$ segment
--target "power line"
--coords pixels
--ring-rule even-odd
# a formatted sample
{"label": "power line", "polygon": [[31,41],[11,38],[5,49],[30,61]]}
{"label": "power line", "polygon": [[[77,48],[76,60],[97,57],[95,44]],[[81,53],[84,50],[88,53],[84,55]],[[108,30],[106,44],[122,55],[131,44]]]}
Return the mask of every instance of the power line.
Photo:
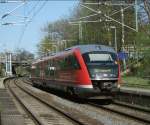
{"label": "power line", "polygon": [[[48,0],[45,0],[41,6],[39,7],[37,11],[33,13],[32,17],[28,20],[30,20],[30,22],[26,23],[24,27],[23,28],[23,29],[19,38],[18,44],[16,45],[18,45],[17,49],[18,48],[22,41],[23,37],[25,33],[26,28],[28,27],[29,23],[33,21],[33,19],[43,8],[46,4]],[[37,3],[34,7],[34,9],[35,9],[38,4]],[[32,10],[33,12],[33,9]],[[31,14],[31,11],[30,12]]]}
{"label": "power line", "polygon": [[5,3],[16,3],[26,1],[26,2],[37,1],[80,1],[78,0],[0,0],[0,3],[4,4]]}
{"label": "power line", "polygon": [[42,3],[41,7],[39,7],[39,9],[34,13],[33,14],[31,18],[31,22],[35,16],[41,11],[48,1],[49,0],[44,0],[43,5]]}
{"label": "power line", "polygon": [[33,12],[31,11],[34,11],[34,8],[35,10],[38,5],[39,5],[40,1],[38,1],[35,5],[35,7],[34,5],[30,11],[29,11],[27,15],[29,15]]}

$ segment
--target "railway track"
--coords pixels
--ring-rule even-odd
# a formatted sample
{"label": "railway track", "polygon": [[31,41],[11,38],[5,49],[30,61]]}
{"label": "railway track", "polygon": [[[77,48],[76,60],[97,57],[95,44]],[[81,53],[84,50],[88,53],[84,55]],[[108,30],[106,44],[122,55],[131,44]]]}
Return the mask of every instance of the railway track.
{"label": "railway track", "polygon": [[[60,107],[49,102],[48,99],[41,98],[39,95],[34,94],[34,92],[32,91],[28,91],[27,88],[21,85],[19,80],[14,80],[14,83],[8,84],[8,87],[13,94],[17,99],[24,107],[36,122],[36,124],[41,125],[48,125],[54,123],[52,124],[63,125],[101,125],[103,124],[101,122],[87,116],[77,111],[69,109],[67,107],[61,106]],[[37,92],[38,94],[37,90],[35,93]]]}
{"label": "railway track", "polygon": [[[11,84],[12,80],[11,79],[7,79],[5,83],[5,87],[7,91],[8,96],[9,95],[13,102],[16,108],[20,115],[21,116],[22,116],[22,120],[20,120],[21,118],[17,118],[13,117],[16,115],[12,113],[11,112],[11,117],[9,118],[7,118],[8,116],[4,116],[7,117],[3,119],[6,120],[4,119],[8,119],[7,122],[2,123],[2,125],[13,125],[11,124],[16,125],[37,125],[37,124],[34,118],[32,117],[31,116],[29,112],[27,111],[23,105],[22,106],[20,102],[19,104],[19,100],[16,99],[18,98],[13,98],[11,97],[15,97],[14,92],[13,94],[9,88],[9,85],[7,84]],[[15,108],[11,106],[7,108],[7,109],[10,113],[11,111],[10,107],[14,108],[13,109]],[[9,100],[7,100],[8,105],[9,104]],[[4,103],[4,102],[5,101],[1,102]]]}
{"label": "railway track", "polygon": [[[112,104],[108,105],[102,105],[95,103],[89,102],[88,104],[84,104],[84,107],[90,111],[91,110],[96,113],[95,110],[99,112],[109,112],[104,115],[108,114],[107,115],[109,116],[103,116],[106,117],[110,117],[109,115],[117,117],[121,117],[118,119],[122,118],[120,119],[128,119],[128,121],[134,121],[138,123],[143,125],[147,125],[150,124],[150,111],[148,109],[144,109],[140,107],[123,103],[117,102],[113,102]],[[26,85],[31,87],[31,83],[28,81],[27,81],[24,79],[23,81]],[[49,100],[45,100],[46,102]],[[130,123],[130,122],[128,123],[129,125]],[[90,107],[92,108],[87,108]],[[75,117],[74,115],[73,117]],[[104,119],[103,117],[102,119]],[[73,112],[72,113],[73,115]],[[92,112],[91,113],[92,115]],[[131,124],[132,125],[132,122]]]}
{"label": "railway track", "polygon": [[130,105],[125,103],[117,102],[112,102],[112,104],[108,105],[102,105],[92,102],[88,102],[89,105],[102,109],[104,109],[104,110],[118,114],[122,116],[124,116],[128,118],[136,120],[142,122],[146,124],[150,124],[150,111],[149,109],[145,109],[137,106]]}
{"label": "railway track", "polygon": [[28,85],[32,85],[31,79],[30,81],[29,78],[23,78],[25,77],[21,78],[21,80],[25,83],[30,84]]}

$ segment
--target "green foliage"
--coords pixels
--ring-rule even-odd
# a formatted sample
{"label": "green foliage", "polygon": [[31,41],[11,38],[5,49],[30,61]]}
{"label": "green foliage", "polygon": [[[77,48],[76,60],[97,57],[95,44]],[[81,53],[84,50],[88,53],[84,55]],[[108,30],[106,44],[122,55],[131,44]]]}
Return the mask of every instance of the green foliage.
{"label": "green foliage", "polygon": [[[150,57],[147,58],[146,56],[145,58],[141,63],[140,67],[138,69],[138,76],[150,76],[150,71],[149,66],[150,68]],[[149,50],[149,52],[150,52],[150,51]]]}
{"label": "green foliage", "polygon": [[[16,56],[13,56],[13,61],[25,62],[23,61],[27,62],[26,61],[29,63],[31,63],[32,62],[34,58],[34,54],[33,54],[30,52],[26,50],[22,49],[17,49],[16,52]],[[30,69],[30,67],[26,67],[20,66],[17,65],[17,67],[15,64],[14,69],[15,70],[17,75],[21,75],[21,76],[25,75],[29,75]]]}
{"label": "green foliage", "polygon": [[[34,54],[33,54],[30,52],[26,50],[22,49],[18,49],[14,52],[16,53],[16,57],[15,58],[19,61],[28,61],[29,59],[29,61],[34,59]],[[14,58],[14,60],[15,60],[15,59]]]}
{"label": "green foliage", "polygon": [[17,75],[20,76],[29,76],[30,72],[30,68],[26,68],[21,66],[19,66],[15,68],[16,72]]}
{"label": "green foliage", "polygon": [[146,76],[150,76],[150,68],[149,70],[150,64],[150,53],[149,55],[150,51],[150,32],[149,28],[150,30],[150,25],[146,25],[139,28],[141,29],[136,35],[135,40],[137,45],[137,49],[139,53],[140,53],[142,57],[138,62],[137,64],[132,66],[132,67],[134,71],[133,73],[135,73],[133,74],[141,77],[144,76],[142,77]]}
{"label": "green foliage", "polygon": [[136,38],[135,39],[137,44],[139,48],[147,46],[150,46],[150,25],[146,25],[141,27],[140,26],[141,31],[137,33]]}
{"label": "green foliage", "polygon": [[53,43],[55,43],[51,40],[52,39],[47,36],[45,36],[37,46],[38,48],[38,54],[40,55],[44,55],[42,54],[53,50]]}
{"label": "green foliage", "polygon": [[139,77],[124,77],[122,78],[123,80],[123,84],[124,82],[123,86],[132,87],[143,88],[150,89],[150,80],[141,78]]}

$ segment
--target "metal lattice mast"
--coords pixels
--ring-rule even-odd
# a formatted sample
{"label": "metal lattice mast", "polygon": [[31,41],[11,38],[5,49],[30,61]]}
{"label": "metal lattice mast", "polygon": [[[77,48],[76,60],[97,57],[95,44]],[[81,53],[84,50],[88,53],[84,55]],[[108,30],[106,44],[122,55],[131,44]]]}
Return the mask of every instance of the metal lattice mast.
{"label": "metal lattice mast", "polygon": [[[125,38],[124,25],[123,26],[124,22],[124,11],[122,5],[121,7],[121,13],[122,27],[122,49],[124,53],[125,51]],[[124,70],[126,70],[126,61],[124,57],[123,62]]]}
{"label": "metal lattice mast", "polygon": [[6,61],[5,63],[6,67],[6,71],[5,75],[7,76],[11,76],[12,74],[12,53],[8,52],[7,51],[5,57],[6,55],[5,59],[6,58],[5,62]]}
{"label": "metal lattice mast", "polygon": [[138,9],[137,0],[135,0],[135,14],[136,26],[136,31],[138,31]]}
{"label": "metal lattice mast", "polygon": [[82,33],[82,22],[80,22],[79,25],[79,42],[82,41],[83,36]]}

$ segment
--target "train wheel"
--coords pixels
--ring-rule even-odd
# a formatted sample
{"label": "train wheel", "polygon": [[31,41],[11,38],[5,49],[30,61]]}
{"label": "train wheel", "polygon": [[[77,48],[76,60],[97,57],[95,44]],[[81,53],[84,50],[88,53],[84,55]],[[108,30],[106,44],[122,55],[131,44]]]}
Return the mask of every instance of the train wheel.
{"label": "train wheel", "polygon": [[37,87],[37,84],[34,82],[32,82],[32,86],[35,87]]}
{"label": "train wheel", "polygon": [[68,87],[67,90],[67,92],[69,96],[74,98],[75,99],[79,98],[78,94],[75,92],[75,88],[72,87]]}
{"label": "train wheel", "polygon": [[44,81],[42,84],[42,87],[46,88],[46,83]]}
{"label": "train wheel", "polygon": [[67,93],[71,96],[75,95],[74,90],[72,87],[68,87],[67,89]]}
{"label": "train wheel", "polygon": [[109,105],[109,104],[113,103],[113,99],[105,99],[104,102],[105,105]]}

